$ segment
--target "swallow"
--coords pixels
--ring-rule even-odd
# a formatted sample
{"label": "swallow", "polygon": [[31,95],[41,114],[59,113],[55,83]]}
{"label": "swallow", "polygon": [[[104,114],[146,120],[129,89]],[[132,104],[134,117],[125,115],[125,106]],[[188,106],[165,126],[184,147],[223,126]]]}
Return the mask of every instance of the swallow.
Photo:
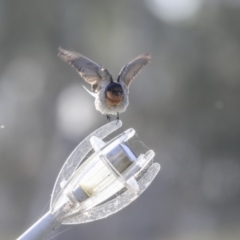
{"label": "swallow", "polygon": [[137,57],[124,66],[121,70],[116,81],[113,80],[112,76],[107,69],[91,60],[79,53],[71,51],[66,50],[60,47],[59,46],[59,51],[58,56],[65,62],[72,66],[85,81],[91,85],[91,91],[83,86],[85,90],[95,98],[95,104],[96,110],[106,115],[109,122],[111,119],[110,115],[117,115],[117,120],[119,120],[119,113],[124,112],[129,104],[129,88],[133,80],[141,70],[144,66],[150,63],[151,57],[149,54],[142,54]]}

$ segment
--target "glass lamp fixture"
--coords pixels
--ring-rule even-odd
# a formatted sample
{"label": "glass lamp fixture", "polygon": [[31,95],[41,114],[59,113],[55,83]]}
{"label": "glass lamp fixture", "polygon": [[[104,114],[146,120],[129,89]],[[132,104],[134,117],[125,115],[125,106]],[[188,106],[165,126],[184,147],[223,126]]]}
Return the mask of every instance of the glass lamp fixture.
{"label": "glass lamp fixture", "polygon": [[120,134],[106,143],[103,139],[122,126],[122,121],[113,121],[98,129],[88,136],[78,145],[65,162],[57,178],[52,194],[50,204],[50,210],[30,228],[22,235],[17,240],[30,240],[43,239],[52,231],[62,224],[78,224],[93,221],[104,218],[117,212],[132,202],[148,187],[155,177],[160,169],[159,163],[153,163],[154,152],[150,150],[137,156],[130,146],[131,140],[135,133],[135,129],[129,129]]}

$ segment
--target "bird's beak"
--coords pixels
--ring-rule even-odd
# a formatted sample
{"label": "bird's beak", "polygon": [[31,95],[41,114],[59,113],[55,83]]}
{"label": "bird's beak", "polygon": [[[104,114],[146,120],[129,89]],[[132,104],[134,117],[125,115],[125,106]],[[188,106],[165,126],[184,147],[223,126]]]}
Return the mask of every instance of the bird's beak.
{"label": "bird's beak", "polygon": [[118,96],[121,96],[122,94],[122,92],[118,91],[120,92],[116,92],[117,97]]}

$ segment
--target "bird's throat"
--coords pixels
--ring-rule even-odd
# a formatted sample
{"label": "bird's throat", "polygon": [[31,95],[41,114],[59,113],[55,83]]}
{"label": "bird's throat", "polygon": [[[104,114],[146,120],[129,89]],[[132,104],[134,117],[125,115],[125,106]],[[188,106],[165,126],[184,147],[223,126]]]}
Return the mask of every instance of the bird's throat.
{"label": "bird's throat", "polygon": [[106,94],[106,101],[107,105],[112,106],[116,106],[120,105],[123,99],[123,94],[118,96],[117,96],[110,91],[107,91]]}

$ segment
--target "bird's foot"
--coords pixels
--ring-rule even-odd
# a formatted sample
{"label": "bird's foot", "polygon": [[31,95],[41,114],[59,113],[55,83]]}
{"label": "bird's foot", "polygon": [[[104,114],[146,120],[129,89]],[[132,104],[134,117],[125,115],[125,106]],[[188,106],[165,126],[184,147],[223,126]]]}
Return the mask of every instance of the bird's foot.
{"label": "bird's foot", "polygon": [[111,121],[111,117],[108,115],[106,115],[108,121],[110,122]]}
{"label": "bird's foot", "polygon": [[119,113],[117,112],[116,125],[118,124],[119,118]]}

